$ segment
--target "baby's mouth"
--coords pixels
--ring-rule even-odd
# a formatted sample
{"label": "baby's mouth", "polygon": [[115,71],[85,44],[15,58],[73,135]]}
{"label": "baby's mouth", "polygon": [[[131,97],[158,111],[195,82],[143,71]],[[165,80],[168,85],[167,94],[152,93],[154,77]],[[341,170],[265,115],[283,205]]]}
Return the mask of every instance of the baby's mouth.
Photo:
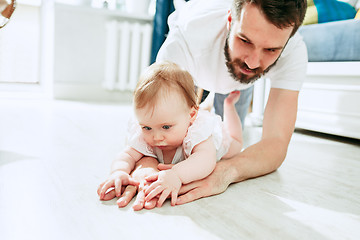
{"label": "baby's mouth", "polygon": [[167,148],[167,145],[157,145],[154,147],[160,148],[158,149],[163,149]]}

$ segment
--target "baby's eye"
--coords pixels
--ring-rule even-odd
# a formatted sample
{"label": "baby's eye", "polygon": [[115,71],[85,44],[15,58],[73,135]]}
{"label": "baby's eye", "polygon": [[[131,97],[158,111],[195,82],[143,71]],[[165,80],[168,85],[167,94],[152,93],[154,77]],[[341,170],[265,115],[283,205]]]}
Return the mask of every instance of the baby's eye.
{"label": "baby's eye", "polygon": [[147,131],[151,130],[151,127],[143,126],[145,127],[141,127],[145,130],[149,130]]}
{"label": "baby's eye", "polygon": [[164,125],[162,128],[166,130],[170,129],[172,127],[169,125]]}

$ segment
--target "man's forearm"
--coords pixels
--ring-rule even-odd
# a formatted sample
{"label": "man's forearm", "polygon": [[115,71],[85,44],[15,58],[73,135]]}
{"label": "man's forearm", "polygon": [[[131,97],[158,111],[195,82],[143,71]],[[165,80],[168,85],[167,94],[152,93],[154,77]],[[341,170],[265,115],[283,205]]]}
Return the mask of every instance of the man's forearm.
{"label": "man's forearm", "polygon": [[236,173],[232,176],[232,182],[237,182],[267,174],[276,170],[283,162],[286,156],[288,146],[294,129],[296,119],[298,95],[300,92],[296,91],[272,88],[270,91],[268,100],[264,114],[262,139],[257,143],[249,147],[232,159],[231,165],[236,169]]}
{"label": "man's forearm", "polygon": [[281,165],[284,160],[286,156],[288,142],[282,142],[278,139],[264,139],[259,142],[247,148],[242,152],[234,157],[230,159],[222,161],[229,167],[233,169],[229,172],[229,181],[232,183],[243,181],[247,179],[258,177],[272,172],[276,170]]}

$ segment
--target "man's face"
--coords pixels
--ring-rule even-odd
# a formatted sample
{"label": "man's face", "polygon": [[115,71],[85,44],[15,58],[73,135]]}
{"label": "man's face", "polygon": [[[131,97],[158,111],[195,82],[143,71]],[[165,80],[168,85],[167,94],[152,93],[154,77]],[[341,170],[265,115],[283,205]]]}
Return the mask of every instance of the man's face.
{"label": "man's face", "polygon": [[285,46],[291,34],[293,27],[290,27],[281,29],[270,23],[256,6],[252,4],[245,4],[238,19],[232,19],[231,13],[229,13],[228,20],[228,24],[229,32],[224,49],[226,60],[226,64],[231,75],[238,81],[245,84],[250,83],[261,77],[265,73],[270,70],[271,67],[274,66]]}

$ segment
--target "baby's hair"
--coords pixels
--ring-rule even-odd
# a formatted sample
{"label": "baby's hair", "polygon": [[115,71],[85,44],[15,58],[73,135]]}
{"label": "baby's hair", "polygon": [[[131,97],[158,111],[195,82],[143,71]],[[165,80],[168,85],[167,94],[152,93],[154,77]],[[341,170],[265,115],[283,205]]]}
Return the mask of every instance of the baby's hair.
{"label": "baby's hair", "polygon": [[189,108],[193,107],[198,108],[197,101],[197,97],[193,80],[192,76],[186,71],[181,69],[177,64],[165,61],[167,62],[155,63],[148,67],[141,76],[134,93],[134,103],[135,109],[140,109],[146,106],[150,106],[154,107],[159,97],[161,97],[169,93],[169,90],[174,90],[178,92],[183,97],[187,104]]}

